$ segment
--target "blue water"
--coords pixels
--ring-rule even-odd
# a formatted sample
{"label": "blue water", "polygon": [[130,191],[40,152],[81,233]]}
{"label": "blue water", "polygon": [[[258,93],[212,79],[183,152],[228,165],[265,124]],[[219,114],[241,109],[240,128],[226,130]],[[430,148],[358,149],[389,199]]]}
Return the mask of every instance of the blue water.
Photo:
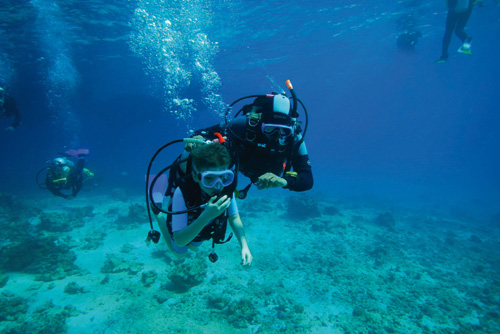
{"label": "blue water", "polygon": [[[434,64],[440,53],[446,10],[442,2],[406,1],[293,1],[98,1],[4,0],[0,5],[0,79],[16,100],[23,116],[23,124],[13,133],[0,132],[0,191],[18,195],[47,195],[37,188],[33,178],[47,160],[68,148],[89,147],[88,166],[99,176],[100,186],[95,193],[120,185],[141,193],[147,163],[157,148],[168,141],[185,136],[188,130],[211,125],[222,120],[223,106],[244,95],[267,93],[284,86],[285,79],[290,79],[309,112],[310,123],[306,140],[316,183],[313,191],[341,197],[367,196],[411,203],[441,201],[470,210],[493,213],[500,209],[500,118],[497,80],[500,76],[498,36],[500,29],[500,7],[492,0],[484,0],[484,6],[475,8],[466,30],[474,37],[472,57],[455,53],[461,43],[453,36],[448,64]],[[413,52],[405,52],[396,48],[397,19],[411,14],[422,34]],[[1,128],[8,127],[10,120],[0,119]]]}

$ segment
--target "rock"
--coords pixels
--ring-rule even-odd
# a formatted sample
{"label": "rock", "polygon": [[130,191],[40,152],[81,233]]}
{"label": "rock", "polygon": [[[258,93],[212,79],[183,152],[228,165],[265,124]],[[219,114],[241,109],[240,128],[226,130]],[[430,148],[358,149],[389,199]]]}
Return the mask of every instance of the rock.
{"label": "rock", "polygon": [[156,281],[157,277],[157,273],[153,271],[145,271],[147,272],[143,272],[142,275],[141,281],[145,287],[150,287]]}
{"label": "rock", "polygon": [[76,294],[81,293],[85,293],[88,291],[85,291],[84,287],[79,286],[76,282],[69,282],[66,286],[64,290],[65,293],[73,295]]}
{"label": "rock", "polygon": [[28,301],[9,292],[5,292],[0,295],[0,321],[9,321],[20,320],[26,313],[28,309]]}
{"label": "rock", "polygon": [[38,226],[38,228],[43,231],[56,232],[68,232],[73,229],[72,224],[72,219],[69,214],[65,213],[52,212],[46,213],[48,212],[43,212],[39,215],[40,223]]}
{"label": "rock", "polygon": [[207,274],[207,266],[205,258],[195,258],[190,261],[187,261],[177,264],[168,275],[171,282],[171,284],[164,287],[173,292],[182,293],[186,292],[191,288],[200,284],[203,282]]}
{"label": "rock", "polygon": [[142,270],[142,264],[132,262],[131,263],[119,257],[112,254],[106,254],[106,260],[101,270],[102,273],[111,273],[128,272],[129,275],[134,275]]}
{"label": "rock", "polygon": [[375,223],[380,226],[388,229],[392,231],[394,231],[396,226],[396,224],[395,220],[393,216],[390,212],[386,212],[386,213],[379,214],[375,219]]}

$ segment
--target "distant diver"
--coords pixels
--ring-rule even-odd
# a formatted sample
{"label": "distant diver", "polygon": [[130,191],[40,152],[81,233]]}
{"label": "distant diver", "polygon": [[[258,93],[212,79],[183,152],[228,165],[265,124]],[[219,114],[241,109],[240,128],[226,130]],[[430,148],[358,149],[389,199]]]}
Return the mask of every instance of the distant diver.
{"label": "distant diver", "polygon": [[3,117],[9,118],[10,117],[15,117],[11,125],[5,129],[6,131],[13,132],[15,128],[19,126],[21,122],[21,117],[20,112],[15,101],[13,97],[8,94],[3,87],[0,87],[0,118]]}
{"label": "distant diver", "polygon": [[474,4],[478,1],[470,0],[448,0],[447,3],[448,11],[446,21],[446,27],[442,43],[442,52],[440,58],[435,62],[440,63],[447,62],[449,57],[449,48],[453,32],[463,43],[457,51],[463,54],[472,55],[471,50],[471,46],[472,38],[465,32],[465,28],[471,15]]}
{"label": "distant diver", "polygon": [[397,45],[399,49],[404,50],[413,50],[415,45],[417,44],[419,38],[422,37],[422,33],[419,31],[415,31],[411,32],[404,32],[400,34],[397,38]]}
{"label": "distant diver", "polygon": [[[68,150],[60,157],[47,161],[47,167],[41,169],[37,174],[37,182],[40,188],[49,190],[53,195],[67,199],[71,199],[75,198],[83,186],[83,182],[91,179],[95,176],[89,169],[84,168],[85,158],[88,154],[88,149],[80,149],[78,150]],[[38,179],[40,174],[46,170],[45,181],[43,185]]]}
{"label": "distant diver", "polygon": [[396,22],[397,30],[401,32],[398,36],[396,40],[397,47],[401,50],[409,51],[414,50],[414,48],[417,43],[419,38],[422,37],[422,33],[418,29],[418,20],[411,14],[409,14],[400,16]]}

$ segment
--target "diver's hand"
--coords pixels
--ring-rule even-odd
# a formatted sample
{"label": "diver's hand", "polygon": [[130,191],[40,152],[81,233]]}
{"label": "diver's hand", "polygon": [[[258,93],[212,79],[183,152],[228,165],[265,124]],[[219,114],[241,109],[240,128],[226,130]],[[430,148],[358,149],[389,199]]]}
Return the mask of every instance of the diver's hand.
{"label": "diver's hand", "polygon": [[[184,151],[190,152],[199,144],[193,143],[186,143],[184,149],[186,150]],[[191,138],[194,139],[205,140],[205,138],[204,137],[200,135],[197,135]]]}
{"label": "diver's hand", "polygon": [[217,196],[213,196],[209,201],[202,214],[206,216],[206,218],[210,220],[215,218],[222,214],[229,206],[231,202],[231,197],[230,199],[227,195],[223,195],[219,200],[217,200]]}
{"label": "diver's hand", "polygon": [[9,132],[14,132],[15,128],[11,126],[8,127],[4,129],[6,130],[4,131]]}
{"label": "diver's hand", "polygon": [[284,187],[287,185],[287,181],[285,179],[278,176],[272,173],[268,172],[260,176],[257,181],[257,188],[260,190],[270,188],[277,188]]}
{"label": "diver's hand", "polygon": [[244,247],[241,251],[241,255],[242,259],[241,261],[241,265],[246,266],[250,266],[251,262],[252,264],[253,257],[248,247]]}

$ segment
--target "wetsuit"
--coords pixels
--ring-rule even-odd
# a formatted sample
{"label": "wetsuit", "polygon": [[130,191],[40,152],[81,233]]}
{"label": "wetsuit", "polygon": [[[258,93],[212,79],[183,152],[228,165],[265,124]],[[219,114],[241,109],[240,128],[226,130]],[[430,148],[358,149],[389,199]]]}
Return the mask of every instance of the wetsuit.
{"label": "wetsuit", "polygon": [[[169,216],[166,223],[171,225],[166,227],[171,229],[170,238],[171,248],[177,253],[181,254],[187,252],[189,245],[198,246],[205,240],[209,240],[212,236],[214,226],[209,226],[214,223],[214,219],[210,221],[195,239],[185,246],[179,246],[174,242],[173,233],[182,230],[198,218],[203,210],[201,209],[189,213],[170,215]],[[190,202],[185,197],[182,191],[183,186],[176,188],[173,196],[171,209],[174,212],[187,210],[186,202]],[[238,212],[236,201],[233,195],[233,198],[227,211],[227,216],[219,218],[221,224],[227,224],[227,217],[235,216]],[[186,196],[192,196],[191,190],[183,190],[189,192]],[[208,202],[208,198],[204,198],[202,202]],[[201,195],[199,190],[194,193]],[[224,232],[227,226],[223,226]],[[197,202],[198,206],[201,202]]]}
{"label": "wetsuit", "polygon": [[[195,134],[207,133],[208,139],[215,139],[214,133],[218,132],[226,136],[233,143],[239,159],[239,171],[255,183],[261,175],[270,172],[282,177],[288,182],[284,188],[297,192],[310,190],[313,186],[313,179],[312,170],[305,143],[300,141],[301,135],[294,137],[293,149],[282,152],[270,151],[241,139],[246,137],[246,120],[244,116],[231,121],[231,131],[227,131],[225,122],[206,129],[197,131]],[[284,174],[284,164],[286,164],[288,170],[292,170],[298,175],[294,176]]]}
{"label": "wetsuit", "polygon": [[[53,194],[62,198],[67,199],[71,197],[75,197],[81,189],[83,184],[83,168],[85,160],[83,159],[79,159],[76,168],[68,166],[72,169],[69,173],[65,182],[57,182],[58,177],[57,172],[51,169],[47,172],[47,176],[45,182],[47,189]],[[71,194],[69,195],[63,193],[63,190],[68,190],[71,189]]]}
{"label": "wetsuit", "polygon": [[441,60],[447,60],[449,56],[448,50],[454,30],[456,35],[463,43],[472,41],[472,37],[471,39],[464,30],[471,15],[473,7],[473,0],[449,0],[447,6],[448,4],[448,12],[446,22],[446,28],[445,33],[443,39]]}
{"label": "wetsuit", "polygon": [[3,107],[0,107],[0,116],[3,116],[7,118],[10,117],[14,116],[14,119],[11,125],[14,128],[18,127],[20,123],[21,119],[21,116],[19,110],[15,101],[11,96],[7,95],[6,97],[5,95]]}

